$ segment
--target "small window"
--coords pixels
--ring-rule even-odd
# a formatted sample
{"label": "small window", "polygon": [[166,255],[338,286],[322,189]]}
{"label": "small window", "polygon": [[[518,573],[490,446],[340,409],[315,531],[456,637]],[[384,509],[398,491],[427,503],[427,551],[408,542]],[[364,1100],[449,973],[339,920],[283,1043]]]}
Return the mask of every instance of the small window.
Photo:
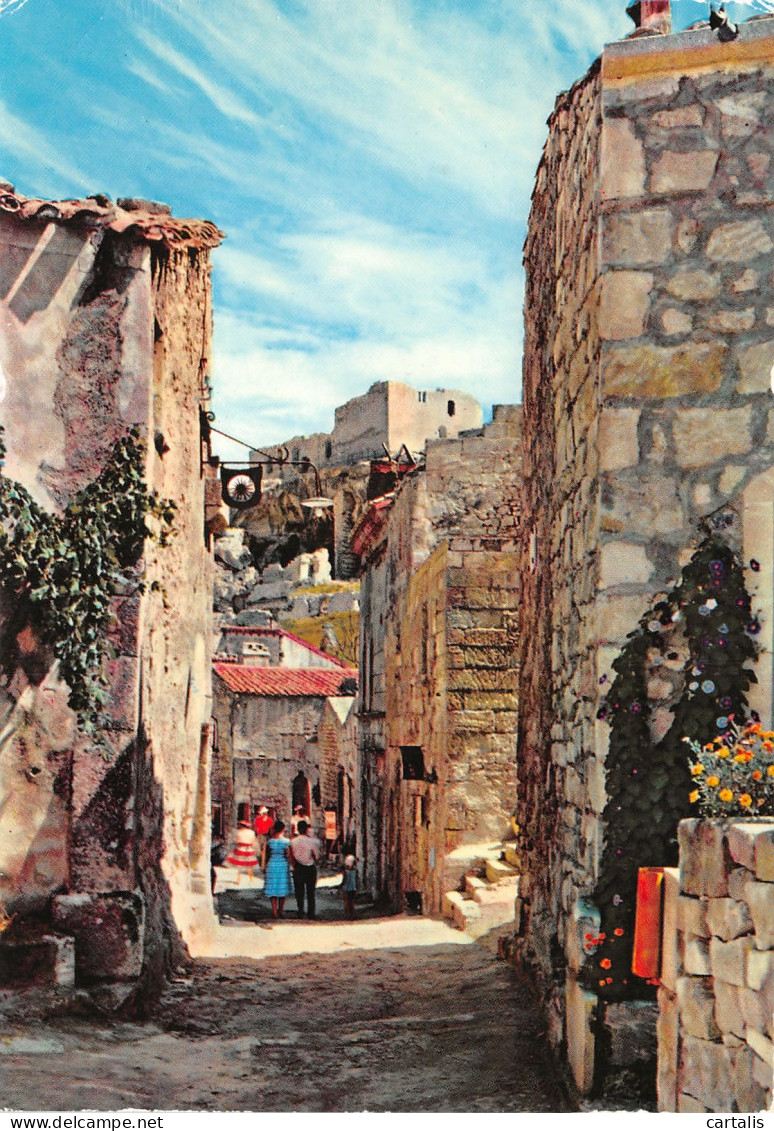
{"label": "small window", "polygon": [[401,746],[402,768],[402,775],[404,780],[423,780],[425,775],[424,761],[422,748],[417,746]]}
{"label": "small window", "polygon": [[330,459],[332,455],[332,441],[328,439],[325,443],[325,458]]}
{"label": "small window", "polygon": [[237,823],[242,822],[250,822],[251,818],[251,807],[249,802],[243,802],[238,804],[237,811]]}
{"label": "small window", "polygon": [[448,400],[447,405],[447,413],[449,417],[454,417],[456,410],[455,400]]}

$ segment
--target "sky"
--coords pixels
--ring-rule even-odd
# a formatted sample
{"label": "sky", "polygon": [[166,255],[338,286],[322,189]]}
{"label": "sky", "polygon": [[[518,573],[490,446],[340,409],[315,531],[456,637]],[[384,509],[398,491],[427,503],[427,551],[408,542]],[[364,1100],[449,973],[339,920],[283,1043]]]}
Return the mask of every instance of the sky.
{"label": "sky", "polygon": [[[295,435],[332,429],[334,408],[380,380],[403,380],[419,388],[454,388],[472,392],[486,407],[520,400],[523,282],[521,258],[533,183],[555,97],[581,77],[606,44],[633,31],[624,0],[111,0],[0,0],[0,173],[24,195],[58,199],[104,192],[112,197],[137,196],[169,203],[175,215],[211,219],[228,237],[212,257],[214,297],[213,388],[217,428],[257,446],[276,444]],[[675,31],[708,16],[703,0],[672,0]],[[774,10],[774,0],[726,4],[732,19]],[[220,439],[216,449],[223,458],[244,458],[244,450]]]}

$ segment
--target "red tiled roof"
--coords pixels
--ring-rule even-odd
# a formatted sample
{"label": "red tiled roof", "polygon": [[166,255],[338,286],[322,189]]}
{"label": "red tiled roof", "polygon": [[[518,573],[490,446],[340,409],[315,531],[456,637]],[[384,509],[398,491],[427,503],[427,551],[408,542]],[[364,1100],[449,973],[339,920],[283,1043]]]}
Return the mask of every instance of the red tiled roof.
{"label": "red tiled roof", "polygon": [[132,229],[143,240],[187,247],[217,247],[224,237],[214,224],[206,220],[180,219],[172,216],[168,206],[149,201],[125,198],[115,204],[103,195],[80,199],[53,201],[25,197],[15,192],[12,186],[0,180],[0,213],[13,213],[19,220],[79,226],[89,229],[108,228],[119,233]]}
{"label": "red tiled roof", "polygon": [[275,696],[334,697],[342,694],[341,687],[345,681],[357,680],[357,669],[334,669],[312,668],[307,669],[256,667],[239,664],[215,662],[212,668],[231,691],[264,696]]}

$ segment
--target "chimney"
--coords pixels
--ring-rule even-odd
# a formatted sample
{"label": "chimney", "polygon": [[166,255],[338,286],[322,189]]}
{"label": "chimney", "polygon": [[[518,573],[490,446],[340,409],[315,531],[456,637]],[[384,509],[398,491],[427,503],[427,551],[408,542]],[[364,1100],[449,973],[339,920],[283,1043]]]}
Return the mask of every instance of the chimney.
{"label": "chimney", "polygon": [[669,34],[671,30],[671,0],[637,0],[625,10],[637,26],[634,35],[646,33],[651,34]]}

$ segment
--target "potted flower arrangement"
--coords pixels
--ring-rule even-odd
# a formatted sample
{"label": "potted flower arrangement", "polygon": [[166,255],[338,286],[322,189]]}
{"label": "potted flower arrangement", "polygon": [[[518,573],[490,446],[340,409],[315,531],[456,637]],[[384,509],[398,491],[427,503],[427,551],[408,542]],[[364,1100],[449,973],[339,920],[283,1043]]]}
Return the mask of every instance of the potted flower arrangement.
{"label": "potted flower arrangement", "polygon": [[702,745],[694,739],[684,738],[693,756],[689,762],[694,787],[688,797],[701,817],[744,818],[774,815],[774,731],[765,731],[758,721],[738,725],[733,723],[710,742]]}

